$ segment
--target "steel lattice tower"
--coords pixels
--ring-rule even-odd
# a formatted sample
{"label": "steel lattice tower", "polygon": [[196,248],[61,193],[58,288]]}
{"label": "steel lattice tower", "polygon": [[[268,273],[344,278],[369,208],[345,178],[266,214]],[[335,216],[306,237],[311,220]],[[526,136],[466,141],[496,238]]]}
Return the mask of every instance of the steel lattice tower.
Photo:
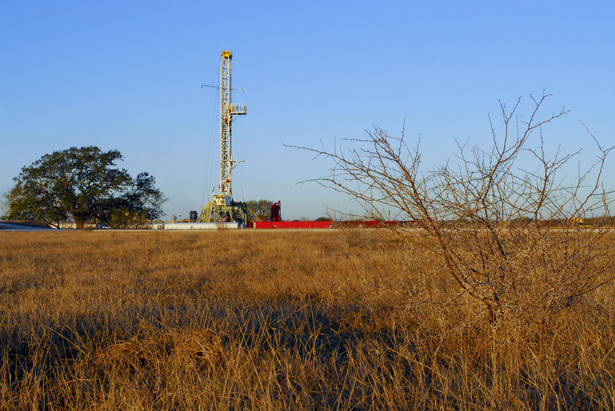
{"label": "steel lattice tower", "polygon": [[231,82],[231,67],[232,53],[228,51],[221,51],[220,80],[220,174],[219,191],[207,205],[203,207],[197,222],[205,223],[210,222],[236,222],[246,226],[249,219],[254,217],[244,204],[234,202],[232,192],[232,170],[236,164],[242,161],[233,160],[232,151],[231,127],[234,118],[239,115],[245,115],[247,111],[246,105],[233,105],[231,98],[232,91]]}
{"label": "steel lattice tower", "polygon": [[232,170],[236,163],[241,162],[232,159],[232,154],[231,128],[234,117],[240,115],[245,115],[248,108],[244,105],[233,105],[231,99],[231,69],[232,53],[229,51],[222,51],[221,55],[220,78],[220,117],[221,121],[220,130],[220,175],[219,194],[214,202],[218,204],[228,204],[232,199]]}

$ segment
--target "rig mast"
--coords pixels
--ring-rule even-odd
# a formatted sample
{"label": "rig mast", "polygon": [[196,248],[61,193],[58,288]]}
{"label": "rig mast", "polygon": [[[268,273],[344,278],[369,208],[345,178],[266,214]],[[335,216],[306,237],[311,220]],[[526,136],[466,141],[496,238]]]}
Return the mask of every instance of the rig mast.
{"label": "rig mast", "polygon": [[246,226],[250,213],[243,203],[234,203],[232,193],[232,170],[236,164],[242,161],[233,160],[232,153],[231,129],[234,117],[247,114],[247,105],[238,105],[232,104],[231,94],[233,90],[231,86],[231,67],[232,53],[228,51],[221,51],[220,79],[220,177],[218,194],[214,194],[213,199],[202,210],[197,222],[213,222],[226,221],[238,222]]}
{"label": "rig mast", "polygon": [[221,122],[220,127],[220,174],[219,195],[215,197],[214,203],[219,204],[225,204],[232,200],[232,170],[236,163],[241,162],[232,159],[231,144],[231,128],[234,117],[240,115],[245,115],[248,108],[244,105],[233,105],[231,99],[231,69],[232,53],[229,51],[222,51],[221,55],[220,78],[220,118]]}

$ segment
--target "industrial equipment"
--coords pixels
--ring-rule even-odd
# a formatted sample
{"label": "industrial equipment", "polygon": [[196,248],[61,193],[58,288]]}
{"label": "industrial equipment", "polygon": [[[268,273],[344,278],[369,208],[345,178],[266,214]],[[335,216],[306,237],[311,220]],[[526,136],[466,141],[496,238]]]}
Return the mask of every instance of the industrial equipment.
{"label": "industrial equipment", "polygon": [[276,201],[278,202],[273,203],[271,207],[271,221],[273,221],[277,222],[281,221],[281,201]]}
{"label": "industrial equipment", "polygon": [[277,201],[271,205],[271,221],[261,221],[247,208],[246,203],[234,201],[232,190],[232,170],[240,161],[232,159],[232,122],[236,117],[247,113],[247,106],[232,103],[231,70],[232,53],[228,51],[221,51],[220,86],[201,85],[201,87],[219,88],[220,94],[220,174],[218,193],[214,193],[212,200],[207,205],[202,207],[200,215],[196,216],[196,211],[189,211],[189,219],[178,221],[173,215],[173,222],[154,227],[175,230],[228,229],[237,229],[249,227],[257,229],[327,229],[342,226],[364,228],[395,224],[407,225],[422,224],[422,222],[410,221],[384,222],[374,221],[352,221],[344,222],[322,221],[282,221],[281,210],[281,202]]}
{"label": "industrial equipment", "polygon": [[233,201],[232,186],[232,170],[239,161],[232,158],[232,135],[231,128],[234,117],[247,114],[247,106],[232,104],[231,67],[232,53],[228,51],[221,51],[220,79],[220,176],[218,192],[208,204],[204,206],[198,219],[198,223],[221,222],[236,222],[244,226],[248,225],[251,214],[244,204]]}

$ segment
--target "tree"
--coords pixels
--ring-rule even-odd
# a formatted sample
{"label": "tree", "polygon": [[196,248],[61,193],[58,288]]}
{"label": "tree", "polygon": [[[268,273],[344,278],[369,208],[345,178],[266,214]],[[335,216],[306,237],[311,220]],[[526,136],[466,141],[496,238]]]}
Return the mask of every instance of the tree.
{"label": "tree", "polygon": [[146,173],[140,173],[134,181],[125,169],[116,168],[115,163],[123,158],[118,149],[105,152],[94,146],[78,148],[74,147],[44,155],[29,166],[23,167],[18,177],[14,178],[16,183],[7,196],[9,218],[30,221],[42,222],[58,227],[62,221],[72,218],[79,229],[83,229],[87,221],[98,223],[110,223],[117,212],[139,213],[144,218],[155,218],[161,214],[161,205],[164,200],[161,192],[154,185],[154,179]]}
{"label": "tree", "polygon": [[118,197],[112,197],[100,202],[97,212],[99,222],[114,228],[138,228],[147,222],[158,219],[162,214],[162,205],[165,199],[161,191],[155,187],[155,179],[146,172],[138,173],[138,176],[127,185],[124,193]]}
{"label": "tree", "polygon": [[609,193],[602,185],[602,171],[611,148],[602,148],[595,139],[597,156],[594,164],[580,172],[576,180],[568,184],[560,175],[566,165],[576,154],[561,155],[558,150],[549,157],[542,133],[544,127],[567,113],[565,109],[540,119],[541,110],[549,96],[543,93],[540,98],[531,97],[530,115],[525,123],[513,121],[521,99],[509,110],[500,102],[502,120],[501,133],[491,121],[491,146],[485,149],[458,144],[458,152],[455,160],[433,170],[422,170],[419,143],[411,149],[404,136],[394,137],[377,127],[367,133],[367,138],[350,140],[352,147],[330,150],[299,147],[333,160],[330,175],[316,180],[321,184],[350,195],[363,205],[367,214],[384,217],[382,210],[397,210],[401,220],[411,219],[422,223],[418,232],[402,226],[394,229],[410,243],[418,237],[429,252],[435,250],[442,262],[441,268],[453,278],[463,293],[482,303],[492,320],[525,314],[533,321],[538,321],[549,311],[567,306],[612,278],[614,269],[612,253],[603,240],[610,227],[604,226],[589,230],[574,222],[580,217],[608,215]]}
{"label": "tree", "polygon": [[274,202],[270,200],[261,199],[259,200],[251,200],[246,202],[246,205],[251,212],[261,221],[266,221],[270,220],[271,216],[271,207]]}

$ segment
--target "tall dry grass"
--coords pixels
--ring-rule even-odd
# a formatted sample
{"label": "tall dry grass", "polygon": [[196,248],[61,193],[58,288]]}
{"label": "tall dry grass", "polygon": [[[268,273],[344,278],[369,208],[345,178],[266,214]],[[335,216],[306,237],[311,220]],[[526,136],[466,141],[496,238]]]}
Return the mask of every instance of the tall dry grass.
{"label": "tall dry grass", "polygon": [[347,232],[82,232],[0,233],[0,409],[108,409],[317,408],[324,409],[377,408],[568,409],[575,408],[612,409],[615,405],[615,288],[611,283],[538,320],[520,314],[495,324],[487,320],[476,300],[463,295],[449,277],[440,274],[438,256],[419,244],[403,244],[388,232],[359,230]]}

